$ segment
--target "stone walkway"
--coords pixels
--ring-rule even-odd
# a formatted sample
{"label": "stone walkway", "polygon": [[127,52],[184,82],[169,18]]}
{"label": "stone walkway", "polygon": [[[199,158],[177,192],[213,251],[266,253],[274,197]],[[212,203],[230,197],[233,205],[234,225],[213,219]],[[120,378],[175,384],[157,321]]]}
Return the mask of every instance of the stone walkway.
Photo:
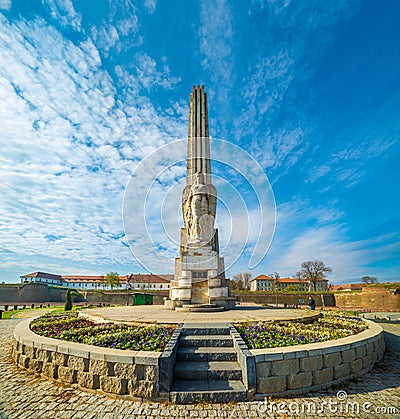
{"label": "stone walkway", "polygon": [[85,392],[46,380],[20,369],[11,363],[9,348],[13,329],[19,320],[0,320],[0,419],[38,419],[77,418],[92,419],[159,418],[244,418],[352,418],[400,419],[400,325],[383,324],[388,350],[383,361],[369,374],[341,387],[296,398],[274,399],[261,402],[248,402],[225,405],[179,405],[156,403],[143,403],[120,399],[113,399],[105,395]]}
{"label": "stone walkway", "polygon": [[163,306],[151,305],[143,306],[114,307],[85,309],[84,313],[96,318],[115,321],[135,322],[133,321],[159,323],[181,323],[185,322],[196,323],[224,322],[229,323],[255,321],[284,320],[301,318],[318,315],[319,311],[312,311],[304,309],[282,309],[268,308],[261,306],[238,306],[233,310],[211,313],[185,312],[165,309]]}

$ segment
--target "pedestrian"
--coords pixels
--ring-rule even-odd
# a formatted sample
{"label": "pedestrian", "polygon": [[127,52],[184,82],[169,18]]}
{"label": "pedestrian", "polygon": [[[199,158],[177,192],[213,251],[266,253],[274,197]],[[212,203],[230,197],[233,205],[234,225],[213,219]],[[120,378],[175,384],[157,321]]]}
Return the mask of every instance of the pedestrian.
{"label": "pedestrian", "polygon": [[309,298],[309,306],[310,310],[315,310],[315,305],[316,305],[315,301],[311,295]]}

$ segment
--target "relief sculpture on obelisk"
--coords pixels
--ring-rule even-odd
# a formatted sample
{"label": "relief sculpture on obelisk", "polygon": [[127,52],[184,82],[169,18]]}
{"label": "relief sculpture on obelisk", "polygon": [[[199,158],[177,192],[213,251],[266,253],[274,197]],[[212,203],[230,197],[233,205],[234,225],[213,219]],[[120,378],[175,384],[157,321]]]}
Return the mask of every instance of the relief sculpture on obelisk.
{"label": "relief sculpture on obelisk", "polygon": [[214,186],[205,184],[204,173],[196,173],[194,179],[194,183],[185,187],[183,195],[182,210],[187,238],[187,242],[190,247],[191,244],[202,245],[210,243],[214,234],[214,224],[216,212],[216,190]]}

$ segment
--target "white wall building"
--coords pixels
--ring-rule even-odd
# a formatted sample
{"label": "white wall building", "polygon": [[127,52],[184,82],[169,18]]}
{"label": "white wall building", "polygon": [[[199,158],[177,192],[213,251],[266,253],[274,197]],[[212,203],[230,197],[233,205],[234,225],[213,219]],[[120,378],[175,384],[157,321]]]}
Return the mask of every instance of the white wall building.
{"label": "white wall building", "polygon": [[[36,272],[20,276],[21,283],[31,282],[38,283],[42,283],[55,286],[62,286],[80,290],[111,290],[110,286],[106,285],[106,280],[104,275],[99,276],[81,275],[57,275],[41,272]],[[123,290],[128,289],[140,291],[147,290],[169,290],[170,284],[170,280],[173,279],[173,275],[165,274],[155,275],[157,274],[131,274],[119,276],[120,283],[118,287],[113,287],[114,290]]]}
{"label": "white wall building", "polygon": [[[313,291],[313,284],[309,280],[294,278],[278,278],[278,279],[264,275],[260,275],[250,281],[250,291],[267,291],[284,290],[290,287],[291,290],[295,291],[302,291],[306,292]],[[316,286],[316,291],[326,291],[328,288],[328,279],[318,279]]]}

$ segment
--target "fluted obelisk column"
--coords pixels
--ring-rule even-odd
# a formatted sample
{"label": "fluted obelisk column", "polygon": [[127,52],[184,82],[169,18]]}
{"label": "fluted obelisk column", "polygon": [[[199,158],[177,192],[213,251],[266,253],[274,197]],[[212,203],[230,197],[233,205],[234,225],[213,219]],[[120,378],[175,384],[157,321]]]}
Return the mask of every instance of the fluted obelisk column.
{"label": "fluted obelisk column", "polygon": [[210,150],[210,141],[208,127],[208,117],[207,96],[204,90],[204,86],[193,86],[190,101],[186,185],[182,194],[182,212],[185,226],[181,229],[180,256],[175,261],[175,275],[170,287],[170,299],[165,303],[168,308],[186,309],[197,308],[202,305],[217,306],[227,309],[234,307],[234,300],[229,295],[229,281],[225,277],[224,259],[219,257],[218,230],[214,228],[216,213],[217,191],[212,182]]}
{"label": "fluted obelisk column", "polygon": [[204,90],[204,86],[198,87],[193,86],[190,96],[190,108],[188,134],[188,147],[187,168],[186,185],[192,184],[196,173],[204,173],[205,183],[210,184],[212,183],[211,175],[210,152],[210,143],[208,125],[208,116],[207,95]]}

